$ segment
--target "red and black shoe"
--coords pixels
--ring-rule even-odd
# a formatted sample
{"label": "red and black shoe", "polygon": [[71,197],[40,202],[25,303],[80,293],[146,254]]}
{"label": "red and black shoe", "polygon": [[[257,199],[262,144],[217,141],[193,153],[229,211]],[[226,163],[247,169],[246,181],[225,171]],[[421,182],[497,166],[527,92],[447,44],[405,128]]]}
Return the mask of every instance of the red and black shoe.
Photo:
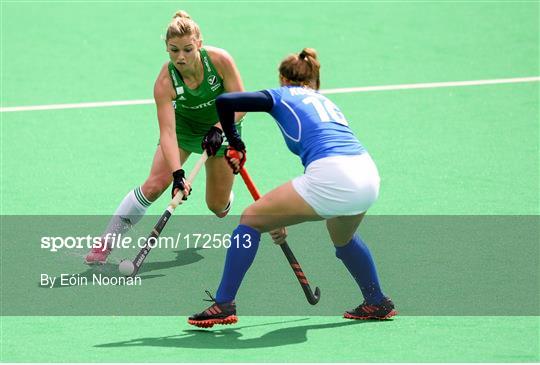
{"label": "red and black shoe", "polygon": [[98,243],[94,245],[88,253],[85,258],[85,264],[90,265],[102,265],[106,263],[108,257],[111,252],[111,248],[107,247],[103,238]]}
{"label": "red and black shoe", "polygon": [[389,297],[385,297],[382,302],[376,305],[372,304],[368,304],[365,302],[353,310],[347,311],[344,314],[344,318],[358,320],[363,320],[374,319],[383,320],[391,318],[397,314],[393,303]]}
{"label": "red and black shoe", "polygon": [[216,303],[215,298],[211,295],[209,291],[206,291],[211,300],[205,299],[203,300],[213,302],[215,303],[204,311],[193,315],[189,317],[188,322],[191,325],[203,328],[210,328],[217,324],[225,325],[237,323],[238,319],[236,315],[236,307],[235,302],[223,303]]}

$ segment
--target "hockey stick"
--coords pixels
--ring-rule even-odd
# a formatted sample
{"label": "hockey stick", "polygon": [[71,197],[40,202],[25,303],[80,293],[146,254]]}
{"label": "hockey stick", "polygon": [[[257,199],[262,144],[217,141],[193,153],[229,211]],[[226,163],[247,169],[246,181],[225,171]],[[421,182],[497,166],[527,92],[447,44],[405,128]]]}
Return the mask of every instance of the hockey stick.
{"label": "hockey stick", "polygon": [[[147,238],[144,245],[139,252],[133,261],[123,260],[119,265],[119,269],[122,274],[133,277],[136,276],[144,261],[152,248],[156,243],[158,238],[169,219],[178,205],[183,203],[182,199],[183,195],[181,191],[178,191],[176,195],[175,195]],[[208,158],[206,151],[204,151],[201,157],[196,163],[187,179],[187,183],[191,185],[201,168]]]}
{"label": "hockey stick", "polygon": [[[320,297],[320,289],[315,286],[315,292],[313,292],[304,273],[300,265],[296,259],[287,242],[279,245],[284,253],[300,284],[303,290],[307,300],[312,305],[318,304]],[[259,200],[261,196],[253,181],[244,166],[239,170],[243,180],[254,200]],[[230,155],[234,157],[238,156],[234,150],[229,150]]]}

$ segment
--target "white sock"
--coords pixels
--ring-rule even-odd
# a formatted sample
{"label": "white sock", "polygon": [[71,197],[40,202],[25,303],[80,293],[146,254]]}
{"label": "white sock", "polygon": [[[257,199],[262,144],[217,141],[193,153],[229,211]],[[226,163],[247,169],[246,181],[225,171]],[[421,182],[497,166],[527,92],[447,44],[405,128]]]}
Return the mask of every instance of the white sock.
{"label": "white sock", "polygon": [[144,195],[140,187],[138,187],[128,193],[118,207],[110,221],[106,230],[103,235],[103,238],[107,233],[114,234],[122,234],[126,232],[141,220],[151,203]]}
{"label": "white sock", "polygon": [[234,201],[235,195],[234,196],[234,191],[231,190],[229,200],[227,205],[223,211],[221,212],[223,213],[228,212],[231,208]]}

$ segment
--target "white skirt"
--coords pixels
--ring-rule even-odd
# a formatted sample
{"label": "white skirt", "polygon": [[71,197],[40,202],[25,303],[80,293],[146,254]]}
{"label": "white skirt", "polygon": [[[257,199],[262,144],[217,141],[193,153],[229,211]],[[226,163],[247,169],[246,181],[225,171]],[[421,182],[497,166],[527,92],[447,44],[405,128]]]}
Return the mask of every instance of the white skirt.
{"label": "white skirt", "polygon": [[376,200],[379,194],[380,178],[375,164],[368,153],[360,155],[346,155],[326,157],[315,161],[309,164],[303,175],[292,180],[293,187],[306,202],[314,209],[317,214],[326,219],[338,216],[356,215],[365,212]]}

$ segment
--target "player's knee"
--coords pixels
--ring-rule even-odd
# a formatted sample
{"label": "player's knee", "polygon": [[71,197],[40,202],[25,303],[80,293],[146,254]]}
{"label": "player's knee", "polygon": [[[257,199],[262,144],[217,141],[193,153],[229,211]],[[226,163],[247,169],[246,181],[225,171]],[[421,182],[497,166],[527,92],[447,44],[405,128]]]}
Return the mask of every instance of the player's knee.
{"label": "player's knee", "polygon": [[250,207],[246,208],[243,212],[240,219],[240,224],[246,225],[253,228],[259,230],[257,231],[262,232],[266,229],[265,228],[263,217],[259,216],[256,211],[255,209],[250,206]]}
{"label": "player's knee", "polygon": [[155,177],[151,177],[143,184],[142,189],[143,193],[148,200],[154,201],[160,197],[163,192],[167,189],[171,182],[171,179],[161,178]]}
{"label": "player's knee", "polygon": [[229,203],[229,199],[207,199],[206,203],[209,210],[213,212],[215,215],[220,216],[226,209]]}

